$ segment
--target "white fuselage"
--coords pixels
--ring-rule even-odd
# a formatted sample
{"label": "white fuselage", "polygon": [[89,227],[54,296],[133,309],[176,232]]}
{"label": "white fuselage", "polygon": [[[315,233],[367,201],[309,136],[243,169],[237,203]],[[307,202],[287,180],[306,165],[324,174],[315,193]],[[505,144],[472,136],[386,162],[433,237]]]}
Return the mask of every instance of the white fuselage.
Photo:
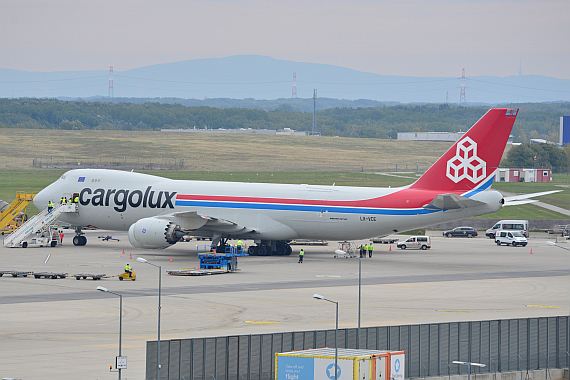
{"label": "white fuselage", "polygon": [[[34,202],[39,209],[43,209],[49,201],[58,202],[63,195],[79,194],[79,212],[75,214],[64,214],[58,219],[76,226],[92,226],[103,229],[118,230],[128,230],[132,224],[144,218],[188,212],[228,221],[254,230],[249,237],[266,240],[312,239],[341,240],[352,240],[384,235],[437,223],[494,212],[500,209],[501,194],[490,189],[473,194],[471,198],[485,203],[481,206],[456,210],[428,210],[422,207],[430,202],[438,192],[411,190],[406,187],[388,188],[328,186],[173,180],[138,173],[98,169],[78,169],[67,172],[58,180],[43,190],[35,197]],[[208,231],[198,231],[197,235],[205,235]]]}

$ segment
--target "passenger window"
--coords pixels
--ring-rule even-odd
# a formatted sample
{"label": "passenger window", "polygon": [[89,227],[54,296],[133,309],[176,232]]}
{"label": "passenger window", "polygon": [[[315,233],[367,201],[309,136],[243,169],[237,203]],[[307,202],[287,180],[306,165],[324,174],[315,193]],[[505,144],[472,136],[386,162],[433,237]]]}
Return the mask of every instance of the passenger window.
{"label": "passenger window", "polygon": [[415,242],[415,238],[413,238],[412,237],[411,242]]}
{"label": "passenger window", "polygon": [[500,225],[501,224],[496,224],[495,227],[494,225],[492,229],[499,229]]}
{"label": "passenger window", "polygon": [[510,233],[508,233],[508,237],[511,238],[513,238],[513,235]]}
{"label": "passenger window", "polygon": [[505,232],[501,232],[500,235],[502,237],[506,237],[506,233]]}

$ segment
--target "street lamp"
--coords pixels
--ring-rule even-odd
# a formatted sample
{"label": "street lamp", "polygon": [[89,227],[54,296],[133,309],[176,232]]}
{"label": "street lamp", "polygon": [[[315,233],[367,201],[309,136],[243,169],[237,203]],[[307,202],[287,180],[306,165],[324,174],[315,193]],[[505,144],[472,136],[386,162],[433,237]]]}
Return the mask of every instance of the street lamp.
{"label": "street lamp", "polygon": [[485,364],[470,362],[456,361],[452,361],[453,364],[466,365],[468,366],[468,380],[470,380],[471,367],[473,366],[480,367],[486,367],[486,365]]}
{"label": "street lamp", "polygon": [[[121,294],[110,291],[104,287],[100,286],[99,285],[96,289],[98,290],[116,295],[120,297],[120,323],[119,344],[119,353],[118,357],[122,359],[122,352],[121,354],[122,346],[122,296]],[[120,364],[116,362],[116,366],[118,370],[118,376],[119,380],[121,380],[121,369],[123,368],[124,362],[121,362]]]}
{"label": "street lamp", "polygon": [[336,318],[335,339],[335,375],[334,379],[337,380],[338,378],[338,364],[337,366],[338,360],[338,302],[327,299],[322,296],[323,295],[317,294],[313,294],[313,298],[330,302],[336,304]]}
{"label": "street lamp", "polygon": [[158,331],[157,358],[157,362],[156,379],[159,380],[160,378],[160,326],[161,304],[161,266],[157,265],[156,265],[141,257],[139,257],[135,260],[142,263],[146,263],[156,267],[159,268],[159,291],[158,314]]}

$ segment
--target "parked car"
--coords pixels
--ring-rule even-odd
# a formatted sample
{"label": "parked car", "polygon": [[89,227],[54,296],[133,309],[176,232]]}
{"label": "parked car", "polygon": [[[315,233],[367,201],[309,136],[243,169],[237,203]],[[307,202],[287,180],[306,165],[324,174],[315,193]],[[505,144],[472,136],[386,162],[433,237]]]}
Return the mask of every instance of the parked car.
{"label": "parked car", "polygon": [[495,240],[496,244],[500,246],[502,244],[511,245],[514,247],[518,245],[522,246],[526,246],[528,242],[526,237],[520,232],[516,231],[509,231],[497,230]]}
{"label": "parked car", "polygon": [[529,236],[529,224],[528,220],[501,220],[492,227],[486,231],[486,236],[492,239],[494,239],[496,235],[496,231],[501,230],[517,231],[521,233],[528,238]]}
{"label": "parked car", "polygon": [[466,237],[470,238],[478,236],[478,233],[476,229],[472,227],[457,227],[452,230],[445,231],[443,232],[443,236],[450,237]]}
{"label": "parked car", "polygon": [[431,248],[431,240],[429,236],[413,236],[397,244],[397,247],[401,249],[420,249],[425,250]]}

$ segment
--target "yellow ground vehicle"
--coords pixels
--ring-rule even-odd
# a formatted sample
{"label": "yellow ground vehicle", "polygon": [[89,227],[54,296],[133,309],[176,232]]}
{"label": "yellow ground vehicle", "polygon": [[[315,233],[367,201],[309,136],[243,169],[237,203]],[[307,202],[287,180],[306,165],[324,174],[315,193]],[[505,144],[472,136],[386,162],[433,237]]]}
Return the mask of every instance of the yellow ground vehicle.
{"label": "yellow ground vehicle", "polygon": [[35,194],[28,194],[24,192],[17,192],[16,199],[10,204],[0,200],[0,230],[2,235],[12,232],[20,226],[27,219],[26,212],[27,205],[34,199]]}
{"label": "yellow ground vehicle", "polygon": [[136,273],[133,271],[132,270],[130,274],[125,272],[121,274],[118,276],[120,281],[126,280],[130,280],[135,281],[136,279]]}

